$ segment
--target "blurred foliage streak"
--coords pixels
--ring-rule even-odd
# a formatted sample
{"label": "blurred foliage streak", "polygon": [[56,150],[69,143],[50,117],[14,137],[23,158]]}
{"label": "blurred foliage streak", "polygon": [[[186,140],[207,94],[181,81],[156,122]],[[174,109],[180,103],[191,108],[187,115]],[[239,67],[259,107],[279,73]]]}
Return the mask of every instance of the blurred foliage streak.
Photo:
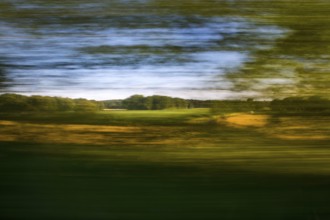
{"label": "blurred foliage streak", "polygon": [[329,50],[330,48],[330,2],[321,0],[292,1],[290,0],[270,0],[268,1],[242,1],[241,4],[246,6],[238,8],[245,8],[244,12],[247,16],[257,19],[261,22],[273,23],[288,30],[286,36],[277,40],[275,44],[272,48],[265,50],[256,50],[252,59],[241,69],[228,75],[228,78],[234,82],[236,90],[257,90],[265,97],[287,97],[293,95],[318,95],[326,97],[330,94],[329,86],[330,82]]}
{"label": "blurred foliage streak", "polygon": [[306,0],[302,1],[286,0],[227,0],[217,1],[213,0],[203,1],[193,1],[183,0],[169,5],[167,1],[155,1],[169,10],[175,9],[183,13],[192,13],[212,16],[223,15],[244,17],[256,21],[260,24],[267,24],[276,25],[286,30],[285,36],[279,38],[271,48],[261,48],[256,45],[251,58],[242,68],[231,72],[227,77],[233,84],[233,91],[257,91],[262,97],[286,97],[294,95],[320,95],[326,97],[330,92],[329,88],[330,80],[329,50],[330,48],[330,2],[323,0]]}

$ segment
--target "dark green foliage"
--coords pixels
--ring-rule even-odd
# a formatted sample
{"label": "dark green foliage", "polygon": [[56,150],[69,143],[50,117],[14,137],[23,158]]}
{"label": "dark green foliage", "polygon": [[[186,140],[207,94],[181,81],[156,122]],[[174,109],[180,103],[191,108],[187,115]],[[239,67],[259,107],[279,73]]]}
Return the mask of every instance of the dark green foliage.
{"label": "dark green foliage", "polygon": [[246,112],[255,112],[259,113],[262,112],[274,114],[300,115],[306,115],[304,114],[313,115],[330,115],[330,100],[317,96],[311,96],[309,97],[289,97],[282,99],[275,99],[272,101],[253,101],[252,99],[242,100],[218,100],[212,101],[212,105],[211,109],[212,113],[216,114],[221,113]]}
{"label": "dark green foliage", "polygon": [[269,102],[267,101],[253,101],[252,99],[249,99],[245,100],[217,100],[212,102],[212,107],[211,109],[212,113],[223,113],[242,112],[264,112],[269,110]]}
{"label": "dark green foliage", "polygon": [[189,102],[189,106],[187,107],[192,108],[211,108],[212,106],[213,100],[196,100],[191,99],[187,100]]}
{"label": "dark green foliage", "polygon": [[291,114],[298,115],[303,114],[324,115],[329,115],[330,113],[330,100],[316,96],[313,96],[309,97],[291,97],[285,98],[281,100],[276,99],[272,101],[270,107],[271,105],[272,112],[276,114]]}
{"label": "dark green foliage", "polygon": [[12,112],[12,111],[16,112],[17,111],[22,111],[31,110],[32,108],[28,102],[28,98],[25,96],[14,94],[4,94],[0,96],[0,111]]}
{"label": "dark green foliage", "polygon": [[73,109],[75,105],[75,104],[74,100],[73,100],[69,98],[64,98],[56,97],[57,105],[59,111],[69,111],[73,110]]}
{"label": "dark green foliage", "polygon": [[104,108],[109,109],[121,109],[125,108],[123,106],[123,100],[106,100],[102,102],[104,106]]}
{"label": "dark green foliage", "polygon": [[76,99],[75,102],[74,110],[76,111],[83,112],[91,112],[99,110],[99,106],[97,102],[88,100],[86,99]]}
{"label": "dark green foliage", "polygon": [[83,99],[74,99],[58,97],[40,96],[35,95],[30,97],[16,94],[4,94],[0,96],[0,112],[18,112],[41,111],[51,112],[56,111],[82,111],[87,112],[100,110],[104,108],[103,103],[91,100]]}
{"label": "dark green foliage", "polygon": [[188,101],[187,101],[183,99],[157,95],[145,97],[142,95],[134,95],[124,100],[123,101],[123,106],[129,110],[159,110],[163,109],[174,108],[183,109],[188,108]]}
{"label": "dark green foliage", "polygon": [[31,106],[31,110],[36,111],[54,111],[58,110],[57,101],[56,99],[52,97],[42,96],[32,96],[28,98],[27,97],[27,101],[30,106]]}
{"label": "dark green foliage", "polygon": [[163,109],[164,106],[167,106],[164,108],[175,108],[179,109],[194,108],[211,108],[213,100],[201,100],[187,99],[175,98],[163,96],[150,96],[144,97],[140,95],[134,95],[124,100],[107,100],[102,102],[106,108],[111,109],[125,109],[144,110],[156,110]]}
{"label": "dark green foliage", "polygon": [[147,109],[144,103],[145,99],[143,95],[134,95],[128,98],[123,101],[123,106],[127,107],[125,108],[132,110],[130,109],[140,110]]}

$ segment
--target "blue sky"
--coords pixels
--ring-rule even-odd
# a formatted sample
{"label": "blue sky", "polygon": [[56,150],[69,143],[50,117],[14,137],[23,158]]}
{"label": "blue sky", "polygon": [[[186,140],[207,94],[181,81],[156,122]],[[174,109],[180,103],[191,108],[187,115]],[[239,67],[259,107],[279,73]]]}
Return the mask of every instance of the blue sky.
{"label": "blue sky", "polygon": [[[267,25],[259,25],[239,17],[215,17],[174,15],[170,16],[140,15],[128,16],[115,16],[101,17],[91,21],[69,25],[55,22],[44,25],[35,25],[23,26],[16,22],[0,22],[0,36],[1,56],[5,58],[6,64],[11,67],[6,71],[9,78],[5,92],[14,92],[29,95],[37,94],[42,95],[74,97],[82,97],[99,100],[125,98],[134,94],[153,95],[155,94],[197,99],[214,99],[257,96],[256,92],[234,92],[230,81],[226,80],[226,74],[241,67],[253,58],[252,53],[255,49],[262,50],[271,47],[274,41],[286,32],[278,27]],[[90,6],[86,5],[84,9],[89,10]]]}

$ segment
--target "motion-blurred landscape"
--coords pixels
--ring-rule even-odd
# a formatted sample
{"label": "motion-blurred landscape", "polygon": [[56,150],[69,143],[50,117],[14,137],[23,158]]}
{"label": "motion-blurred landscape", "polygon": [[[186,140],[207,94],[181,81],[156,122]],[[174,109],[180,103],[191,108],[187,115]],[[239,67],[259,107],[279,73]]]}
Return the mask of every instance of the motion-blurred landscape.
{"label": "motion-blurred landscape", "polygon": [[323,0],[292,1],[288,0],[180,0],[172,2],[160,0],[1,0],[0,8],[0,219],[16,220],[25,219],[216,219],[239,220],[243,219],[296,220],[330,220],[330,101],[329,96],[330,74],[330,2]]}

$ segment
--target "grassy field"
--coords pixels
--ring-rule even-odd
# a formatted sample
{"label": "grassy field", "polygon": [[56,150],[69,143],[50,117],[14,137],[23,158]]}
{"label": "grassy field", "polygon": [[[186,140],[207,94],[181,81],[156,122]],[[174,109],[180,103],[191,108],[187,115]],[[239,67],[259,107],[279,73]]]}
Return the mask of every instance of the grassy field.
{"label": "grassy field", "polygon": [[1,175],[0,188],[0,219],[221,219],[320,220],[330,218],[330,154],[329,146],[330,126],[328,117],[311,117],[307,118],[291,117],[274,118],[264,115],[234,114],[218,116],[210,115],[207,109],[194,109],[190,110],[134,111],[103,112],[77,115],[73,113],[7,114],[0,115],[0,171]]}

